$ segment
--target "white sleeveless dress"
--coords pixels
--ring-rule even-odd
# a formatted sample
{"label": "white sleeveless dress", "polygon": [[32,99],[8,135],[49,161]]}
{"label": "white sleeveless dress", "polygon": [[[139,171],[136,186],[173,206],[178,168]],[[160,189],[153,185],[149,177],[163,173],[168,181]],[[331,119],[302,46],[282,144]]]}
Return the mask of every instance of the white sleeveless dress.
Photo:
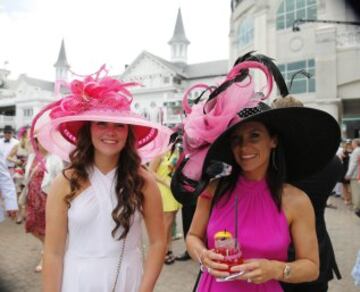
{"label": "white sleeveless dress", "polygon": [[[68,211],[68,238],[64,261],[62,288],[61,292],[111,292],[114,285],[118,263],[124,241],[115,240],[111,234],[115,224],[111,216],[111,212],[116,207],[115,186],[114,178],[115,169],[104,176],[95,166],[89,175],[91,185],[73,200]],[[132,224],[126,238],[124,253],[115,292],[138,292],[143,272],[141,227],[142,215],[137,211],[133,218]],[[119,228],[117,236],[123,229]]]}

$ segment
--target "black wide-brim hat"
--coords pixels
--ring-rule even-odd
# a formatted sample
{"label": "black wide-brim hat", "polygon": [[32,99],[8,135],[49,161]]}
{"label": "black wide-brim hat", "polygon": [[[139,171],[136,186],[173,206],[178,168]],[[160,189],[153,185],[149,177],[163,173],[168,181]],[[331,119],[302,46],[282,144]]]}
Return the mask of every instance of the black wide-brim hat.
{"label": "black wide-brim hat", "polygon": [[205,158],[202,171],[202,178],[205,179],[208,167],[215,162],[222,162],[234,166],[235,162],[230,144],[231,136],[233,131],[243,124],[252,121],[257,121],[262,123],[274,132],[278,137],[282,144],[284,151],[286,167],[287,181],[292,181],[304,178],[313,174],[322,169],[332,158],[335,154],[339,146],[341,135],[339,126],[335,118],[325,111],[306,107],[293,107],[272,109],[261,102],[261,106],[253,109],[255,113],[243,118],[237,123],[227,128],[214,142],[210,147]]}

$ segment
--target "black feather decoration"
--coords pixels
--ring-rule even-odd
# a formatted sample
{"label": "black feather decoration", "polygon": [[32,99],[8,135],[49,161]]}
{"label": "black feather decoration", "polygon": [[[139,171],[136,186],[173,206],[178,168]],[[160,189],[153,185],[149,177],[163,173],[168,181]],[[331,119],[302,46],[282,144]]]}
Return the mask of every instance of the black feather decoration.
{"label": "black feather decoration", "polygon": [[284,97],[288,95],[289,91],[283,76],[280,71],[276,64],[274,63],[274,59],[262,54],[252,54],[256,51],[251,51],[245,54],[246,55],[241,56],[235,61],[234,66],[242,62],[249,61],[257,61],[265,65],[273,76],[278,88],[280,92],[280,95]]}

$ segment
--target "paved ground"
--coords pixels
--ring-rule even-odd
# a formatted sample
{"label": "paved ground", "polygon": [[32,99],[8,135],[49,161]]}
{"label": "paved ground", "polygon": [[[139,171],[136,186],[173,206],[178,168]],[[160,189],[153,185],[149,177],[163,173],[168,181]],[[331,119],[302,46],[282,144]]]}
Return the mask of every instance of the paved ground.
{"label": "paved ground", "polygon": [[[0,292],[36,292],[40,291],[40,275],[32,272],[38,261],[41,247],[37,240],[28,235],[23,232],[23,225],[18,225],[9,221],[0,224]],[[334,203],[338,206],[338,209],[327,209],[326,216],[329,231],[332,238],[336,254],[341,271],[343,275],[343,280],[339,281],[333,280],[330,285],[329,292],[355,292],[360,290],[354,286],[350,275],[351,269],[354,263],[357,250],[360,249],[360,219],[357,217],[345,207],[340,199],[334,199]],[[185,262],[177,262],[173,265],[164,267],[160,278],[155,290],[157,292],[173,292],[192,291],[192,287],[196,276],[198,267],[197,264],[191,261]],[[183,251],[184,247],[182,239],[174,242],[174,249],[175,253],[179,253]]]}

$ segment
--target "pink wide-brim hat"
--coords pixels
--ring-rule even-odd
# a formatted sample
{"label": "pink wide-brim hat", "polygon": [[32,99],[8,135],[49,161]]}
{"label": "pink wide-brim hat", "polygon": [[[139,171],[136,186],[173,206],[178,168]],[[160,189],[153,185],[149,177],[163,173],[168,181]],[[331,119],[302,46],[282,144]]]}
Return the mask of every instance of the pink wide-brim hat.
{"label": "pink wide-brim hat", "polygon": [[[170,135],[173,134],[171,130],[161,125],[147,120],[131,110],[131,104],[133,100],[132,94],[128,89],[129,87],[142,85],[136,82],[124,82],[107,75],[107,71],[104,64],[96,73],[87,76],[82,80],[75,79],[70,83],[62,82],[68,89],[68,95],[46,106],[34,117],[30,133],[31,139],[35,152],[39,156],[39,150],[34,140],[35,129],[38,133],[37,137],[42,146],[49,152],[57,155],[66,161],[69,161],[69,154],[75,149],[79,130],[84,126],[86,122],[97,121],[130,125],[134,133],[136,141],[136,147],[142,159],[142,163],[146,163],[155,157],[166,152],[169,146]],[[56,86],[59,94],[59,86]]]}
{"label": "pink wide-brim hat", "polygon": [[96,110],[98,111],[86,111],[79,114],[61,117],[54,119],[43,117],[41,122],[42,126],[39,127],[37,137],[42,146],[49,152],[57,155],[66,161],[69,161],[69,155],[75,148],[76,139],[78,131],[84,124],[85,122],[98,121],[131,125],[135,135],[138,152],[142,160],[142,164],[150,161],[155,157],[164,153],[168,150],[169,139],[172,132],[170,129],[159,124],[148,121],[139,115],[130,111]]}

